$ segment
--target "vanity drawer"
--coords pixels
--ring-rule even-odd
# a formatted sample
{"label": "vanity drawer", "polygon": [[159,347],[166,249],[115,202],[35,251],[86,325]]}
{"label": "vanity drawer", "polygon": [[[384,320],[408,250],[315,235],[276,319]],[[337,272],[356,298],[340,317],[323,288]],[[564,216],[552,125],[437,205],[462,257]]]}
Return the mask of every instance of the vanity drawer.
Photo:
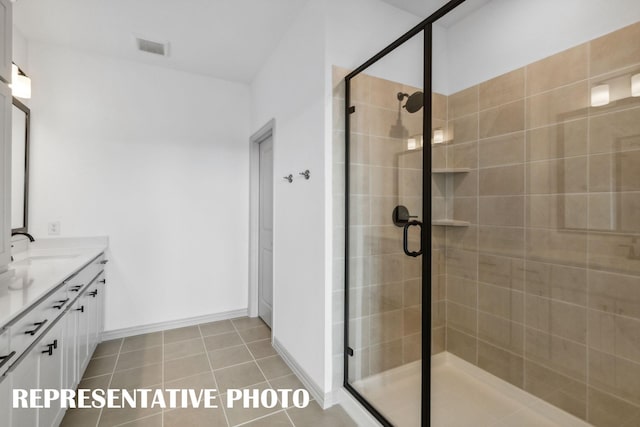
{"label": "vanity drawer", "polygon": [[[23,316],[15,320],[9,327],[10,350],[16,352],[15,357],[10,363],[11,364],[33,343],[54,323],[56,319],[62,315],[67,305],[71,301],[66,301],[67,297],[66,287],[62,285],[48,295]],[[63,306],[59,309],[55,308],[61,304],[59,301],[65,301]]]}
{"label": "vanity drawer", "polygon": [[92,261],[83,271],[87,270],[86,271],[89,276],[88,281],[92,280],[105,269],[105,266],[108,261],[105,258],[104,254],[100,254],[97,258]]}
{"label": "vanity drawer", "polygon": [[67,307],[71,304],[72,300],[69,290],[69,285],[65,282],[46,298],[43,302],[38,305],[41,309],[46,317],[51,317],[51,320],[55,319],[64,312]]}
{"label": "vanity drawer", "polygon": [[90,284],[95,277],[104,269],[104,264],[102,264],[104,258],[104,254],[102,254],[92,261],[72,277],[66,281],[68,291],[72,301],[79,295],[86,286]]}

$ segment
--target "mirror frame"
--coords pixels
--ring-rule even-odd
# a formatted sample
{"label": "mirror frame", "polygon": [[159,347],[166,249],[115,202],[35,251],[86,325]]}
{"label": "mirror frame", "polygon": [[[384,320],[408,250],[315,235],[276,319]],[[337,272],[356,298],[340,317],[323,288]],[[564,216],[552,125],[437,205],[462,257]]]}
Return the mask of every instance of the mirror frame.
{"label": "mirror frame", "polygon": [[28,232],[28,205],[29,183],[29,168],[30,146],[30,109],[15,97],[14,96],[12,104],[20,110],[25,113],[26,118],[25,123],[25,152],[24,171],[25,175],[24,182],[24,193],[23,226],[19,228],[12,228],[12,232]]}

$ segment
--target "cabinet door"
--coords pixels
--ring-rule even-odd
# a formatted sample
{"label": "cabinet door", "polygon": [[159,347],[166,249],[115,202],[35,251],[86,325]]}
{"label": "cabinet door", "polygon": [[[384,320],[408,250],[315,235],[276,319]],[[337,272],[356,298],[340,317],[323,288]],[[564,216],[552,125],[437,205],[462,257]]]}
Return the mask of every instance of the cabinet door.
{"label": "cabinet door", "polygon": [[0,198],[0,272],[5,270],[10,261],[11,215],[11,141],[12,97],[11,92],[7,85],[0,83],[0,166],[3,168],[0,171],[0,188],[2,191]]}
{"label": "cabinet door", "polygon": [[89,338],[89,353],[93,354],[98,342],[98,300],[100,292],[97,288],[97,284],[93,284],[88,294],[88,298],[90,310],[88,314],[88,318],[89,326],[88,324]]}
{"label": "cabinet door", "polygon": [[[43,336],[39,343],[32,351],[36,351],[39,358],[39,389],[53,389],[60,390],[62,386],[63,358],[64,344],[63,338],[64,322],[60,321]],[[50,427],[58,421],[58,415],[62,412],[58,401],[46,408],[38,409],[38,427]]]}
{"label": "cabinet door", "polygon": [[105,317],[105,298],[106,282],[104,272],[98,279],[97,284],[98,295],[97,304],[98,315],[97,334],[97,341],[98,343],[102,342],[102,335],[104,331]]}
{"label": "cabinet door", "polygon": [[64,325],[65,330],[63,338],[64,342],[63,350],[64,354],[63,359],[63,387],[69,389],[75,389],[79,380],[77,377],[77,345],[78,341],[76,335],[76,327],[77,315],[73,310],[65,314]]}
{"label": "cabinet door", "polygon": [[12,5],[10,0],[0,0],[0,70],[0,80],[3,80],[9,84],[11,77],[12,49],[12,34],[13,30],[12,17]]}
{"label": "cabinet door", "polygon": [[89,336],[88,329],[88,323],[89,308],[86,293],[80,297],[76,303],[74,312],[77,314],[77,332],[76,336],[78,341],[77,344],[77,364],[78,372],[77,377],[78,379],[82,378],[87,363],[90,356],[88,352],[89,348],[88,341]]}
{"label": "cabinet door", "polygon": [[5,426],[11,426],[11,414],[12,400],[11,383],[10,378],[7,374],[7,376],[0,376],[0,425]]}
{"label": "cabinet door", "polygon": [[[28,352],[25,356],[15,367],[11,372],[12,388],[28,390],[38,388],[38,373],[40,352],[39,346],[35,346],[35,348]],[[37,426],[37,416],[38,412],[36,409],[22,408],[13,408],[11,413],[12,419],[12,426]]]}

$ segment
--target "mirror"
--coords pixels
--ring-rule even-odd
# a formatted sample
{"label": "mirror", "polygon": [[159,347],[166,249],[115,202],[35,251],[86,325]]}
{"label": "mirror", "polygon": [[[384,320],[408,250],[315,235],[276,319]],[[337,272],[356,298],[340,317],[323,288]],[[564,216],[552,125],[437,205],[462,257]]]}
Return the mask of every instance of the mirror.
{"label": "mirror", "polygon": [[30,112],[29,108],[17,99],[13,97],[12,118],[12,191],[11,195],[12,207],[11,225],[12,231],[16,231],[27,232],[28,205],[29,159],[29,146]]}

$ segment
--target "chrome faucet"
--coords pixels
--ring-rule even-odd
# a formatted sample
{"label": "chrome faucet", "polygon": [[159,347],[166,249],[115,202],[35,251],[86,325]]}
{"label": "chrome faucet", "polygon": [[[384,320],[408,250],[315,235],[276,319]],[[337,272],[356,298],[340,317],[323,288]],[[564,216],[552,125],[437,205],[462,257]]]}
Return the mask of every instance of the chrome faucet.
{"label": "chrome faucet", "polygon": [[35,240],[33,237],[33,236],[26,232],[14,231],[11,235],[12,237],[16,235],[23,235],[29,238],[30,242],[34,242]]}

